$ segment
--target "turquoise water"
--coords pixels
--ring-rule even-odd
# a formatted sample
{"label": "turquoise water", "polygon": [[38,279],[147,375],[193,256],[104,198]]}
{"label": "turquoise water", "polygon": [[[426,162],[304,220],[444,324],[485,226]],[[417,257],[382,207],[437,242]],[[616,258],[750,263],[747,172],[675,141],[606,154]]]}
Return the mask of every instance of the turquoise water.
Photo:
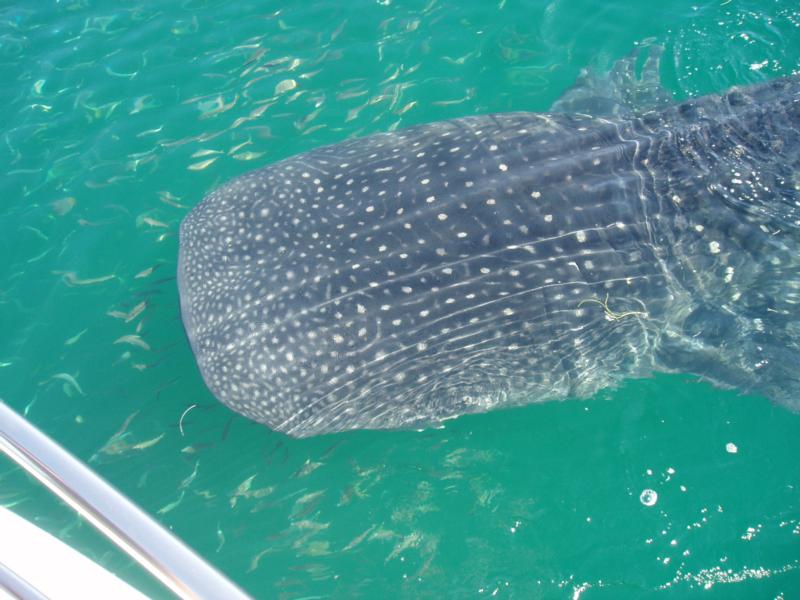
{"label": "turquoise water", "polygon": [[[585,66],[606,67],[639,43],[664,44],[663,82],[680,98],[788,74],[800,67],[800,11],[792,1],[666,2],[377,1],[281,3],[211,1],[107,3],[79,0],[0,6],[0,166],[0,396],[94,468],[258,598],[390,597],[607,598],[675,597],[792,598],[800,594],[800,417],[761,398],[720,390],[687,375],[633,381],[590,400],[552,403],[465,417],[424,432],[353,432],[297,441],[277,434],[228,412],[205,390],[182,330],[174,281],[178,222],[208,190],[232,176],[304,150],[353,136],[464,115],[513,110],[545,111]],[[160,596],[161,591],[5,461],[0,464],[0,500]]]}

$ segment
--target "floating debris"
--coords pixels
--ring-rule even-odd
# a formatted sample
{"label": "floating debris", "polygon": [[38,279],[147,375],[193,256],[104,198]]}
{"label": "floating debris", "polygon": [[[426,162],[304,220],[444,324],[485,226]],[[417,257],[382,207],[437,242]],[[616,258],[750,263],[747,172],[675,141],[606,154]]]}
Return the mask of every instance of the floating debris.
{"label": "floating debris", "polygon": [[641,492],[640,497],[640,501],[643,505],[648,507],[653,506],[657,503],[658,496],[657,492],[651,489],[646,489]]}
{"label": "floating debris", "polygon": [[186,409],[184,411],[181,415],[180,419],[179,420],[179,430],[182,437],[184,436],[183,421],[186,415],[193,409],[197,407],[197,403],[191,405]]}
{"label": "floating debris", "polygon": [[217,554],[218,553],[226,542],[224,534],[218,523],[217,530],[217,537],[219,541],[219,543],[216,549]]}

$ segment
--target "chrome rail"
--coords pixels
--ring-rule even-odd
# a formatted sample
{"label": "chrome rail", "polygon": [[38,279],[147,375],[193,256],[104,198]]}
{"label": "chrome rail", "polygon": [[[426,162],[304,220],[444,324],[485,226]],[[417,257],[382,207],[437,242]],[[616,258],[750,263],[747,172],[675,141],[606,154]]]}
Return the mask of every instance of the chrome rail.
{"label": "chrome rail", "polygon": [[48,600],[48,598],[39,591],[35,586],[1,563],[0,564],[0,592],[4,591],[12,595],[12,598],[18,598],[26,600]]}
{"label": "chrome rail", "polygon": [[190,600],[205,599],[248,600],[249,596],[182,542],[96,474],[0,400],[0,450],[44,485],[180,598]]}

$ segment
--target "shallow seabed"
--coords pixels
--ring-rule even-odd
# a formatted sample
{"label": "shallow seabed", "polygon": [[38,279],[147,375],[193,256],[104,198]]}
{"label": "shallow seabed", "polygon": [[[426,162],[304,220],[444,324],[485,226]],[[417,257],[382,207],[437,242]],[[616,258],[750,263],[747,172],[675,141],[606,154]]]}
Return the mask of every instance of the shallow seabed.
{"label": "shallow seabed", "polygon": [[[449,421],[444,428],[417,432],[355,432],[302,440],[289,439],[230,413],[205,390],[182,330],[174,281],[178,222],[214,185],[254,167],[345,138],[440,119],[498,111],[546,110],[585,66],[604,68],[642,42],[664,44],[663,80],[679,99],[791,73],[800,66],[800,10],[792,0],[691,2],[563,1],[375,1],[286,3],[210,1],[107,3],[80,0],[0,6],[0,166],[0,396],[84,460],[258,598],[395,597],[602,598],[794,598],[800,591],[800,417],[761,398],[719,390],[688,376],[659,376],[629,383],[590,400],[542,404]],[[71,542],[159,598],[165,593],[7,462],[0,464],[0,501]]]}

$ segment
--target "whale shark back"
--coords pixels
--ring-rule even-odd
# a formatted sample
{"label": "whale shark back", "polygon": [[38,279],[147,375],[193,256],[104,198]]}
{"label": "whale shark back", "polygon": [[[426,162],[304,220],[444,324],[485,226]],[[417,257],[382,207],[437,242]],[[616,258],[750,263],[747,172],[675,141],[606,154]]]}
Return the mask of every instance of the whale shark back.
{"label": "whale shark back", "polygon": [[729,200],[737,166],[748,170],[742,181],[764,172],[761,184],[779,186],[786,173],[762,169],[783,157],[787,170],[796,159],[795,138],[796,80],[779,89],[762,87],[663,108],[663,92],[648,93],[652,109],[635,114],[625,100],[600,101],[579,84],[555,107],[561,109],[580,103],[605,107],[605,117],[574,113],[513,113],[462,118],[346,141],[292,157],[236,178],[210,193],[182,222],[178,277],[183,322],[201,372],[210,390],[229,407],[276,430],[300,436],[350,429],[421,426],[470,412],[549,399],[588,396],[627,377],[645,376],[655,370],[690,370],[725,385],[767,390],[755,345],[735,343],[771,320],[735,304],[770,273],[758,258],[768,253],[784,277],[783,316],[761,358],[768,361],[798,342],[786,325],[798,312],[797,238],[774,237],[770,209],[788,224],[794,193],[788,183],[778,191],[787,207],[777,212],[774,202],[751,203],[745,211]]}

